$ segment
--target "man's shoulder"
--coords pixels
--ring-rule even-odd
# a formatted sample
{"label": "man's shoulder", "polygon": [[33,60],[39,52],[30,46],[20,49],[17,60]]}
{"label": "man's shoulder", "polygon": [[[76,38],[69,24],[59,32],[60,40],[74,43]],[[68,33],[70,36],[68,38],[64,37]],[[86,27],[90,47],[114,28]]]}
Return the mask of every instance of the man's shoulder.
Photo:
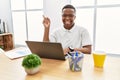
{"label": "man's shoulder", "polygon": [[75,28],[78,30],[83,31],[81,30],[85,30],[87,29],[82,26],[76,25],[75,24]]}

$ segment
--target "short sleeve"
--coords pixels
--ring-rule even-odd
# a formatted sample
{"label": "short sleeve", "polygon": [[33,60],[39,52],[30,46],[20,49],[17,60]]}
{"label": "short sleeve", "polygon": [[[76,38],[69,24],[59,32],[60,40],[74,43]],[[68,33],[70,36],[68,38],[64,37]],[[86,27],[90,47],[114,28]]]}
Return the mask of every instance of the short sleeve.
{"label": "short sleeve", "polygon": [[86,30],[88,29],[84,29],[82,33],[82,46],[91,45],[92,45],[91,39],[88,31]]}

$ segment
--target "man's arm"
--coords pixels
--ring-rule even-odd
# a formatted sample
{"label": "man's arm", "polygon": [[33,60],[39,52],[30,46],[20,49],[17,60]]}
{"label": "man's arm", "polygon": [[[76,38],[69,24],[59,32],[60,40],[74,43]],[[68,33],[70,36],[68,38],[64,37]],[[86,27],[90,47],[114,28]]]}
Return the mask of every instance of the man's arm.
{"label": "man's arm", "polygon": [[[86,54],[91,54],[91,45],[85,45],[87,46],[83,46],[83,48],[74,48],[73,51],[79,51]],[[70,48],[68,47],[69,48],[64,48],[63,51],[64,51],[64,55],[65,55],[69,52],[71,52]]]}
{"label": "man's arm", "polygon": [[50,23],[50,19],[47,17],[43,16],[43,23],[45,30],[44,28],[44,32],[43,41],[48,41],[49,43],[49,35]]}
{"label": "man's arm", "polygon": [[43,41],[45,41],[49,42],[49,28],[45,28],[44,31]]}
{"label": "man's arm", "polygon": [[85,45],[87,46],[83,46],[83,48],[74,48],[75,51],[79,51],[86,54],[91,54],[91,45]]}

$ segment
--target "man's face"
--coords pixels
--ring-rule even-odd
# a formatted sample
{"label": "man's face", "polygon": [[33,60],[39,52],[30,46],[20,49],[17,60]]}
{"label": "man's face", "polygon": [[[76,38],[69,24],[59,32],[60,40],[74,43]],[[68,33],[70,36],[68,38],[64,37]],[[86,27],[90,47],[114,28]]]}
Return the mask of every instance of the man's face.
{"label": "man's face", "polygon": [[63,8],[62,15],[62,20],[65,28],[67,29],[71,29],[74,23],[75,18],[76,16],[75,17],[75,13],[74,9],[69,8],[65,8],[64,10]]}

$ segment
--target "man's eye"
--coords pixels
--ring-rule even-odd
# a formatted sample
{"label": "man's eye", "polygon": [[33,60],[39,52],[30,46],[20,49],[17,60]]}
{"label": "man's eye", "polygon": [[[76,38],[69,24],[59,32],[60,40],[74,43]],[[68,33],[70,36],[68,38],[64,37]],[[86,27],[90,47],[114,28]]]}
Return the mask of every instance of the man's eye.
{"label": "man's eye", "polygon": [[64,14],[61,16],[66,17],[74,17],[74,15],[72,14],[68,15]]}

